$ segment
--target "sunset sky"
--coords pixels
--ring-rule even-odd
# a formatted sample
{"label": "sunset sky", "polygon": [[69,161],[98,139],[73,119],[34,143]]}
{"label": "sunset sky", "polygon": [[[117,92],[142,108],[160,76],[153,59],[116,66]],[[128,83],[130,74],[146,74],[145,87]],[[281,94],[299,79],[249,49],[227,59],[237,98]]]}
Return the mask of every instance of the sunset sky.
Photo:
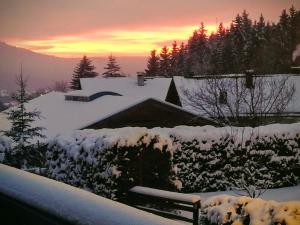
{"label": "sunset sky", "polygon": [[111,53],[118,56],[143,56],[148,55],[150,50],[160,48],[163,44],[170,45],[174,40],[185,41],[199,25],[201,21],[205,23],[209,32],[213,31],[218,21],[228,25],[236,14],[245,9],[250,13],[250,17],[256,19],[262,12],[268,21],[277,21],[282,9],[289,8],[293,4],[298,10],[300,6],[300,0],[233,0],[212,0],[208,1],[200,0],[21,0],[0,0],[0,40],[12,45],[29,49],[41,53],[64,57],[77,57],[86,54],[90,56],[106,56]]}

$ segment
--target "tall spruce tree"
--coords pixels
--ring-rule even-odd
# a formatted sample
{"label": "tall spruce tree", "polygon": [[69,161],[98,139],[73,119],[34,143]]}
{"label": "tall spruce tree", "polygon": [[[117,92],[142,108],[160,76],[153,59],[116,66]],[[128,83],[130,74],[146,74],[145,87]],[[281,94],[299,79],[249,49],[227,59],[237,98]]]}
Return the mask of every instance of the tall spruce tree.
{"label": "tall spruce tree", "polygon": [[253,42],[253,52],[252,63],[253,67],[255,70],[256,74],[263,74],[268,73],[268,68],[270,67],[269,63],[270,55],[267,50],[267,42],[269,38],[269,24],[266,24],[263,16],[261,13],[259,20],[254,22],[253,29],[254,29]]}
{"label": "tall spruce tree", "polygon": [[186,48],[184,43],[183,41],[180,45],[178,52],[177,63],[177,70],[178,76],[186,76],[188,73],[188,71],[186,67]]}
{"label": "tall spruce tree", "polygon": [[107,78],[108,77],[123,77],[125,76],[120,74],[120,69],[121,69],[119,65],[117,63],[116,58],[111,55],[108,58],[108,62],[105,68],[104,66],[105,71],[106,70],[102,75]]}
{"label": "tall spruce tree", "polygon": [[236,73],[243,73],[244,71],[252,68],[251,61],[252,63],[253,51],[253,31],[252,22],[249,18],[249,17],[248,13],[244,10],[241,17],[239,14],[238,14],[233,22],[233,24],[230,30],[230,34],[233,44],[233,51],[234,65],[233,72]]}
{"label": "tall spruce tree", "polygon": [[291,29],[290,18],[286,10],[283,10],[278,23],[275,30],[275,34],[274,39],[275,37],[275,41],[274,45],[278,45],[276,52],[275,65],[276,71],[274,72],[282,73],[290,70],[290,68],[292,64],[292,34]]}
{"label": "tall spruce tree", "polygon": [[80,78],[92,78],[97,76],[99,74],[93,70],[95,70],[95,68],[92,64],[92,61],[85,56],[83,56],[83,57],[74,70],[70,88],[76,90],[81,90]]}
{"label": "tall spruce tree", "polygon": [[216,34],[211,34],[210,39],[209,37],[210,47],[210,60],[211,68],[210,70],[212,74],[223,74],[226,72],[225,65],[225,37],[226,33],[225,28],[224,28],[222,23],[220,23]]}
{"label": "tall spruce tree", "polygon": [[152,50],[150,54],[150,58],[149,56],[147,64],[147,69],[145,71],[146,76],[154,77],[155,76],[159,76],[160,72],[159,74],[159,58],[156,54],[156,50]]}
{"label": "tall spruce tree", "polygon": [[171,71],[170,56],[168,47],[164,46],[161,50],[160,55],[160,66],[159,70],[160,72],[160,76],[167,77],[171,76]]}
{"label": "tall spruce tree", "polygon": [[16,81],[18,89],[15,95],[14,93],[13,99],[17,101],[18,105],[7,112],[5,112],[8,116],[8,118],[11,122],[11,129],[7,131],[4,131],[4,135],[11,138],[14,142],[14,144],[11,151],[6,153],[4,162],[12,166],[19,168],[27,168],[33,166],[41,166],[42,154],[39,150],[40,150],[37,145],[33,144],[32,140],[36,138],[43,138],[45,137],[41,132],[44,128],[36,126],[35,128],[32,124],[36,119],[40,119],[40,111],[27,111],[25,104],[29,101],[29,97],[26,91],[26,84],[27,80],[24,80],[22,72],[18,77],[17,75]]}
{"label": "tall spruce tree", "polygon": [[196,75],[201,75],[206,74],[208,73],[209,53],[208,42],[207,31],[205,28],[204,23],[202,23],[197,31],[194,31],[193,36],[189,39],[188,44],[188,59],[187,66],[190,67],[190,73]]}
{"label": "tall spruce tree", "polygon": [[178,65],[179,49],[176,41],[174,41],[172,45],[172,48],[170,54],[170,72],[171,76],[176,76],[180,75],[177,73],[179,73],[178,68],[179,70]]}

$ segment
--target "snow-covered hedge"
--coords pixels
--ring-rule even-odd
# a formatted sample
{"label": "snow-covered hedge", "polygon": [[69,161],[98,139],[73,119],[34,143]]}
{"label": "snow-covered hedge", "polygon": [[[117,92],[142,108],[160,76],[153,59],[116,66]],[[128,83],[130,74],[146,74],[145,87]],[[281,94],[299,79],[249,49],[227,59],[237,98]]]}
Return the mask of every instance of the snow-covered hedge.
{"label": "snow-covered hedge", "polygon": [[177,175],[179,179],[183,184],[182,192],[209,191],[225,190],[229,187],[240,187],[244,185],[254,185],[261,188],[288,186],[298,184],[300,176],[299,172],[300,166],[300,124],[299,127],[290,126],[291,131],[284,131],[278,128],[282,126],[269,126],[270,130],[265,127],[254,129],[249,128],[232,130],[227,133],[218,133],[218,129],[223,131],[223,128],[216,128],[210,131],[198,129],[198,137],[183,138],[175,136],[175,143],[178,147],[174,153],[174,157],[173,161],[178,169]]}
{"label": "snow-covered hedge", "polygon": [[129,188],[138,184],[146,186],[169,189],[174,187],[172,179],[174,177],[171,162],[172,143],[170,137],[165,137],[156,132],[151,131],[144,128],[123,128],[114,130],[94,130],[78,131],[68,136],[61,136],[56,138],[49,143],[47,155],[47,163],[49,170],[49,176],[57,180],[79,187],[89,190],[102,196],[113,198],[122,198]]}
{"label": "snow-covered hedge", "polygon": [[41,143],[39,142],[33,145],[27,146],[26,145],[26,149],[19,149],[17,144],[9,137],[2,135],[4,136],[0,136],[0,162],[7,165],[18,168],[35,173],[43,175],[42,171],[45,171],[45,154],[47,147],[47,143]]}
{"label": "snow-covered hedge", "polygon": [[12,143],[11,139],[7,138],[9,137],[4,136],[0,136],[0,163],[2,163],[5,159],[5,153],[10,151]]}
{"label": "snow-covered hedge", "polygon": [[300,224],[300,218],[299,214],[300,206],[300,202],[298,201],[285,202],[267,201],[263,200],[259,198],[254,199],[252,198],[243,196],[237,197],[226,195],[220,195],[207,199],[202,205],[202,215],[212,224],[225,225],[265,225],[276,224],[293,225]]}
{"label": "snow-covered hedge", "polygon": [[194,192],[224,190],[230,187],[243,184],[266,188],[278,187],[298,184],[300,176],[300,123],[287,125],[272,125],[256,128],[235,128],[231,127],[217,128],[211,126],[197,127],[182,126],[174,128],[127,128],[77,131],[71,134],[56,137],[49,143],[47,155],[47,162],[50,177],[91,191],[112,198],[121,196],[130,187],[136,184],[164,189],[170,189],[174,186],[184,192]]}

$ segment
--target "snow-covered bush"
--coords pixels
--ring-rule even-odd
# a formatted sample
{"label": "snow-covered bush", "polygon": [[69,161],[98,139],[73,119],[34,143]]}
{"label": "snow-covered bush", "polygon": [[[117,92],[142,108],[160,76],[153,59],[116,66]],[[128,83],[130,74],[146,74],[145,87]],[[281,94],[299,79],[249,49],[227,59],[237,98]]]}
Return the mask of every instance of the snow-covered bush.
{"label": "snow-covered bush", "polygon": [[241,196],[243,197],[237,197],[226,195],[220,195],[207,199],[202,205],[202,216],[206,218],[211,224],[242,225],[265,225],[276,224],[293,225],[300,224],[300,218],[299,214],[300,206],[300,202],[298,201],[284,202],[266,201],[259,198],[254,199],[249,197]]}
{"label": "snow-covered bush", "polygon": [[194,139],[182,142],[180,139],[175,139],[175,143],[179,143],[180,149],[174,151],[174,164],[177,165],[178,170],[177,174],[183,185],[182,191],[186,192],[209,191],[225,190],[230,187],[246,187],[242,185],[252,185],[262,189],[266,188],[288,186],[298,184],[300,176],[299,172],[300,166],[300,139],[299,134],[288,135],[284,133],[280,135],[273,134],[265,136],[248,136],[244,141],[238,140],[234,135],[221,136],[217,136],[213,139],[202,139],[199,133],[199,139]]}
{"label": "snow-covered bush", "polygon": [[82,131],[78,131],[69,136],[65,136],[57,137],[49,143],[47,155],[48,175],[53,178],[78,187],[86,189],[103,196],[111,198],[122,198],[130,188],[136,185],[141,185],[165,189],[174,189],[172,178],[174,179],[171,161],[171,148],[172,144],[169,138],[150,131],[145,128],[123,128],[116,130],[100,130],[96,131],[90,130]]}
{"label": "snow-covered bush", "polygon": [[46,170],[45,165],[45,153],[47,148],[47,144],[43,143],[38,143],[40,142],[30,145],[33,147],[28,151],[26,152],[27,156],[23,158],[21,154],[15,154],[16,149],[14,141],[10,138],[6,136],[0,136],[0,163],[1,163],[14,167],[18,167],[15,165],[17,165],[16,161],[26,159],[26,167],[21,168],[23,170],[37,174],[42,175],[44,175]]}
{"label": "snow-covered bush", "polygon": [[103,196],[114,198],[121,198],[130,186],[141,185],[163,189],[172,189],[174,185],[183,192],[195,192],[225,190],[231,187],[239,187],[240,183],[258,188],[270,188],[294,185],[299,183],[300,177],[300,123],[287,125],[272,125],[256,128],[242,128],[226,127],[218,128],[210,126],[198,127],[181,126],[173,128],[127,128],[77,131],[71,134],[58,136],[49,142],[47,156],[48,175],[53,178],[75,186],[84,188]]}
{"label": "snow-covered bush", "polygon": [[5,136],[0,136],[0,163],[4,162],[5,160],[6,153],[10,151],[11,150],[12,140]]}

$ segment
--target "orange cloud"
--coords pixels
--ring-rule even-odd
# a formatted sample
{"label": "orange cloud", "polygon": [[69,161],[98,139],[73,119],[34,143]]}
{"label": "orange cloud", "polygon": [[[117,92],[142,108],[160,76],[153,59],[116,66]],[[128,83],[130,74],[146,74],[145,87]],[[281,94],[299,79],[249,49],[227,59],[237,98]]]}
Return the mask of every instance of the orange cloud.
{"label": "orange cloud", "polygon": [[[24,47],[32,50],[41,53],[64,57],[77,57],[86,54],[90,56],[106,56],[111,53],[116,55],[143,56],[148,55],[150,50],[155,49],[159,49],[162,47],[158,43],[167,43],[171,44],[173,40],[182,41],[186,41],[188,38],[198,26],[182,26],[178,27],[162,27],[154,29],[121,30],[101,31],[92,31],[88,33],[54,37],[44,40],[26,40],[12,43],[19,47]],[[213,24],[205,27],[207,28],[209,34],[217,29]]]}

